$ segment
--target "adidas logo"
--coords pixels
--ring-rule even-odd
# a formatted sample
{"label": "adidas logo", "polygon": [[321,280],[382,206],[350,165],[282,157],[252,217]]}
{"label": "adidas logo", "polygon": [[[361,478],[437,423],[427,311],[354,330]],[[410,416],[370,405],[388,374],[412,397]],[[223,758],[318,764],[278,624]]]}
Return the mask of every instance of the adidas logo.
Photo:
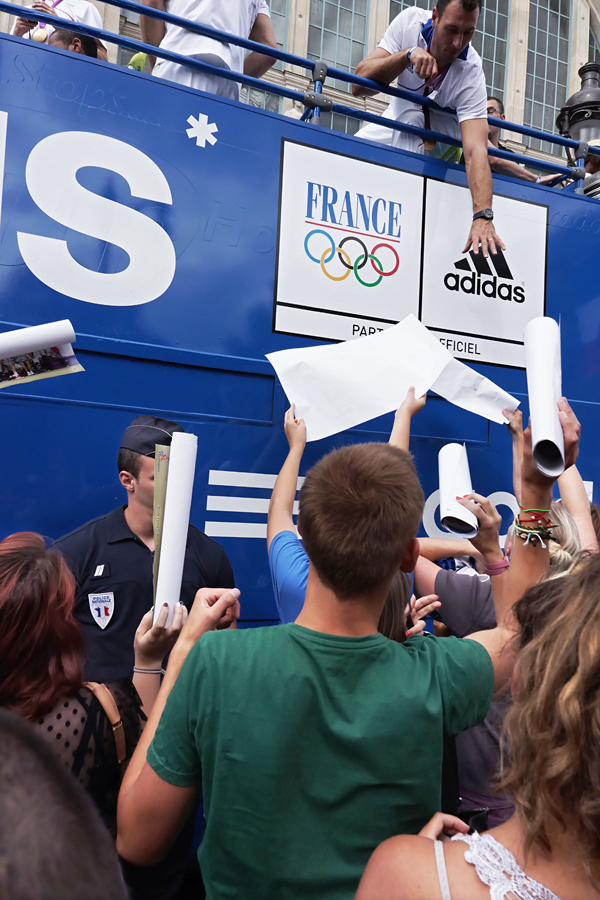
{"label": "adidas logo", "polygon": [[[444,284],[449,291],[460,291],[470,294],[520,303],[525,302],[525,292],[523,287],[505,283],[514,280],[506,259],[501,249],[497,246],[497,254],[490,254],[487,260],[481,252],[477,255],[471,250],[468,255],[455,262],[454,267],[455,271],[447,273],[444,278]],[[495,272],[490,268],[490,261]],[[461,272],[469,273],[461,276]]]}

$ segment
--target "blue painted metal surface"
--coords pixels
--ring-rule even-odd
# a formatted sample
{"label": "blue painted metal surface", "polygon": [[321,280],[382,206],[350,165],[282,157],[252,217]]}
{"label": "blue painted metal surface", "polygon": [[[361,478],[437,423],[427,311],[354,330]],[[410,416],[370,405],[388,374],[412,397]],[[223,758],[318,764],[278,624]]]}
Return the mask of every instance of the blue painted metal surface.
{"label": "blue painted metal surface", "polygon": [[[368,142],[73,55],[5,37],[0,58],[0,110],[8,114],[0,230],[0,317],[6,329],[69,317],[78,336],[75,348],[86,373],[0,390],[0,413],[11,465],[5,465],[3,534],[30,528],[54,538],[125,500],[116,474],[116,451],[121,433],[134,415],[151,410],[176,419],[200,437],[192,520],[201,528],[209,521],[265,525],[269,484],[251,475],[277,474],[288,448],[281,425],[287,402],[263,354],[282,348],[314,345],[316,341],[272,332],[282,138],[441,181],[466,185],[463,168]],[[129,258],[122,247],[59,224],[34,203],[26,179],[26,165],[34,148],[46,138],[66,132],[109,138],[138,150],[161,171],[171,191],[171,204],[133,196],[125,178],[113,171],[113,155],[77,171],[78,184],[135,212],[161,226],[175,247],[176,265],[171,284],[155,299],[139,305],[117,306],[75,299],[43,283],[24,262],[17,234],[32,234],[67,242],[69,252],[82,268],[110,275],[126,270]],[[495,193],[549,206],[546,313],[561,321],[563,341],[563,385],[585,429],[580,466],[584,479],[598,481],[598,378],[600,370],[600,293],[597,275],[600,205],[596,200],[495,176]],[[413,451],[427,497],[437,489],[437,454],[444,440],[467,440],[474,486],[480,492],[512,491],[510,439],[505,429],[462,411],[433,396],[413,424]],[[243,616],[250,622],[275,619],[264,539],[220,538],[231,558],[243,596]],[[392,415],[307,447],[302,472],[330,448],[352,441],[387,440]],[[524,371],[476,364],[484,374],[527,402]],[[217,144],[201,147],[186,134],[190,116],[218,125]],[[234,512],[210,508],[208,497],[245,499],[252,511]],[[243,472],[248,486],[220,485],[211,472]],[[42,183],[57,179],[57,169],[48,153]]]}

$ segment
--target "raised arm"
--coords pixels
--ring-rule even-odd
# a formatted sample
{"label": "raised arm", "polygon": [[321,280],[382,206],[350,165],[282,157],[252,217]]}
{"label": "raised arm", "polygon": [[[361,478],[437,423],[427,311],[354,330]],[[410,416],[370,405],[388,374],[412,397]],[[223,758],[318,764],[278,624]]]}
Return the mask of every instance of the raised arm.
{"label": "raised arm", "polygon": [[121,856],[134,864],[149,865],[162,860],[197,800],[201,785],[179,786],[165,781],[146,763],[146,756],[172,688],[191,649],[203,633],[219,627],[226,627],[230,620],[239,616],[238,589],[202,589],[197,592],[192,609],[179,638],[172,650],[164,679],[145,728],[124,776],[119,796],[117,821],[118,825],[117,848]]}
{"label": "raised arm", "polygon": [[503,409],[503,414],[508,420],[507,425],[512,441],[513,467],[513,488],[516,499],[520,504],[521,500],[521,470],[523,451],[523,439],[522,412],[519,408],[512,412]]}
{"label": "raised arm", "polygon": [[293,519],[293,511],[300,464],[306,442],[306,427],[303,419],[295,420],[295,405],[293,404],[285,414],[284,429],[290,448],[286,459],[281,469],[274,486],[269,506],[267,529],[267,549],[275,536],[282,531],[291,531],[297,534]]}
{"label": "raised arm", "polygon": [[598,542],[592,520],[589,501],[583,480],[575,464],[558,477],[558,485],[562,502],[564,506],[574,519],[581,541],[582,549],[594,553],[599,552]]}
{"label": "raised arm", "polygon": [[[249,36],[250,40],[275,48],[277,44],[273,27],[270,16],[260,12],[256,17],[254,24]],[[253,77],[260,78],[274,65],[275,61],[273,57],[264,55],[253,51],[246,56],[244,63],[244,73]]]}
{"label": "raised arm", "polygon": [[412,385],[408,390],[406,397],[397,411],[395,415],[393,428],[389,440],[390,445],[409,452],[410,429],[412,417],[424,407],[426,402],[427,396],[426,394],[419,398],[415,398],[415,389]]}
{"label": "raised arm", "polygon": [[[526,530],[520,533],[517,527],[511,557],[511,563],[507,573],[504,588],[498,598],[494,595],[497,623],[496,629],[470,635],[468,639],[476,640],[488,650],[494,667],[496,696],[502,692],[511,676],[515,650],[512,640],[516,631],[513,609],[515,602],[531,587],[536,583],[549,566],[549,556],[547,540],[543,537],[527,536]],[[552,490],[555,479],[545,476],[534,466],[532,453],[531,430],[529,426],[524,435],[524,449],[521,475],[522,491],[522,505],[521,522],[524,528],[537,529],[540,524],[538,517],[541,511],[549,511],[552,500]],[[567,467],[575,463],[578,452],[580,425],[565,398],[558,401],[560,421],[563,429],[565,444],[565,458]]]}
{"label": "raised arm", "polygon": [[187,617],[187,608],[180,602],[175,608],[173,620],[169,627],[165,628],[168,615],[168,604],[165,604],[153,625],[153,609],[149,610],[142,619],[136,631],[134,642],[134,664],[133,683],[140,697],[144,714],[149,717],[161,685],[161,671],[164,658],[177,641]]}

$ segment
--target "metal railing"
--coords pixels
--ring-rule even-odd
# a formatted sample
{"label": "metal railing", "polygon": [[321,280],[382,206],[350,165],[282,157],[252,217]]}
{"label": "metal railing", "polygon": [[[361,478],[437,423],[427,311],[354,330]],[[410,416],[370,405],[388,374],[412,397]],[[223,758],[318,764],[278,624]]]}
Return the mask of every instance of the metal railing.
{"label": "metal railing", "polygon": [[[386,127],[393,130],[460,148],[463,142],[454,137],[383,117],[365,110],[336,102],[322,93],[326,78],[331,78],[415,103],[455,118],[455,110],[441,107],[432,100],[419,94],[400,88],[379,83],[327,65],[319,60],[312,60],[235,35],[224,32],[131,0],[104,0],[108,4],[132,11],[225,43],[229,43],[303,68],[309,72],[314,84],[314,90],[302,92],[258,78],[218,66],[131,38],[78,22],[74,23],[51,14],[33,11],[32,19],[55,26],[62,21],[70,30],[138,52],[143,52],[196,70],[293,100],[305,106],[304,119],[313,116],[316,124],[322,110]],[[489,123],[502,129],[538,139],[574,151],[577,163],[576,167],[558,165],[549,161],[521,155],[505,150],[488,147],[488,155],[513,161],[557,174],[556,184],[568,177],[573,181],[565,190],[573,190],[580,186],[585,175],[584,162],[586,152],[600,156],[600,148],[580,144],[571,139],[491,117],[487,117]],[[22,17],[26,7],[0,0],[0,11]]]}

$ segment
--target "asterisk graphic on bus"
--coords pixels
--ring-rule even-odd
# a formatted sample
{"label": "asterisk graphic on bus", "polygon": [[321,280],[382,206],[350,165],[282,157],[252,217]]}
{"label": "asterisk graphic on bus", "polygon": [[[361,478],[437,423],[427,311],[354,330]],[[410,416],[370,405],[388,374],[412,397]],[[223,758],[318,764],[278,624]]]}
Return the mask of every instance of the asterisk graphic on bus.
{"label": "asterisk graphic on bus", "polygon": [[205,147],[207,140],[212,146],[218,141],[213,133],[219,131],[215,123],[208,124],[208,117],[200,113],[197,120],[191,115],[187,121],[191,126],[186,132],[189,138],[196,138],[197,146]]}

